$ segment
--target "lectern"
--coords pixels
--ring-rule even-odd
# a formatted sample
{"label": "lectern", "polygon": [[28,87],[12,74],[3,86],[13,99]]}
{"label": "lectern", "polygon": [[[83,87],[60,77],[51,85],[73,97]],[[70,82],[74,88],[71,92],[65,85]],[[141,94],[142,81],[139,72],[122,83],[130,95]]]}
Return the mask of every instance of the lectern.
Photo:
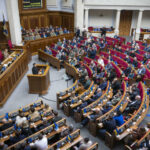
{"label": "lectern", "polygon": [[29,74],[27,75],[28,79],[29,87],[29,93],[36,94],[43,94],[47,93],[48,88],[50,84],[49,69],[51,68],[47,65],[36,64],[36,68],[37,66],[39,70],[39,74],[35,75],[33,74]]}

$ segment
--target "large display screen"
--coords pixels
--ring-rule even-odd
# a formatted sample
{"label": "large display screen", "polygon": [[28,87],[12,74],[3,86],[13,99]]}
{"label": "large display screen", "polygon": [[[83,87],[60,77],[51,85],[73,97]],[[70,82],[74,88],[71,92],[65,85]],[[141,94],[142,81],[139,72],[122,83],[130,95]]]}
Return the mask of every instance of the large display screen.
{"label": "large display screen", "polygon": [[23,9],[31,9],[42,8],[42,0],[23,0]]}

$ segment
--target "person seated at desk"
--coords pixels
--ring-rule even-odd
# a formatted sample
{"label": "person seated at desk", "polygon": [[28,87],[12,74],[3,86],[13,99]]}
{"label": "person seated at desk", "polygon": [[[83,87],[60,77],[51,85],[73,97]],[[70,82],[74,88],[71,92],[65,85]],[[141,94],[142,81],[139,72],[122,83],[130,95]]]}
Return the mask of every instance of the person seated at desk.
{"label": "person seated at desk", "polygon": [[128,55],[126,55],[125,60],[126,62],[130,64],[131,62],[131,61]]}
{"label": "person seated at desk", "polygon": [[80,142],[79,146],[74,146],[74,148],[73,146],[74,150],[86,150],[92,145],[92,141],[88,139],[90,138],[87,137],[85,138]]}
{"label": "person seated at desk", "polygon": [[108,72],[108,80],[111,82],[117,77],[116,70],[113,68],[109,74]]}
{"label": "person seated at desk", "polygon": [[96,66],[96,65],[93,60],[92,60],[89,66],[92,70],[94,70]]}
{"label": "person seated at desk", "polygon": [[51,121],[47,121],[46,118],[43,118],[43,123],[36,127],[38,130],[38,131],[43,129],[51,125],[53,123]]}
{"label": "person seated at desk", "polygon": [[118,110],[116,115],[113,117],[116,122],[116,125],[120,127],[122,125],[125,123],[123,116],[120,110]]}
{"label": "person seated at desk", "polygon": [[22,131],[22,134],[26,136],[26,137],[31,135],[32,133],[29,122],[28,121],[29,120],[24,121],[22,124],[22,129],[21,127]]}
{"label": "person seated at desk", "polygon": [[102,40],[99,45],[102,51],[103,49],[104,51],[105,45],[105,44],[103,40]]}
{"label": "person seated at desk", "polygon": [[57,111],[52,110],[54,111],[52,111],[53,113],[54,118],[52,120],[53,123],[56,122],[60,121],[62,118],[62,116],[59,116]]}
{"label": "person seated at desk", "polygon": [[112,64],[111,63],[109,59],[107,66],[106,64],[105,68],[108,73],[110,73],[113,68]]}
{"label": "person seated at desk", "polygon": [[136,84],[132,84],[129,88],[130,99],[133,101],[137,95],[140,95],[140,91],[139,88],[138,89]]}
{"label": "person seated at desk", "polygon": [[133,79],[135,75],[135,70],[132,69],[130,74],[128,75],[128,79]]}
{"label": "person seated at desk", "polygon": [[132,49],[132,51],[130,51],[129,56],[134,57],[136,57],[135,53]]}
{"label": "person seated at desk", "polygon": [[112,86],[114,96],[115,95],[121,87],[121,82],[116,78],[115,77],[113,81],[112,82]]}
{"label": "person seated at desk", "polygon": [[105,90],[107,86],[107,81],[108,83],[107,78],[104,77],[102,82],[103,83],[99,84],[99,88],[101,88],[101,90]]}
{"label": "person seated at desk", "polygon": [[131,114],[135,112],[133,111],[137,111],[141,104],[141,96],[139,95],[137,95],[133,101],[128,100],[128,102],[129,102],[127,107],[125,108],[124,112],[125,114],[129,114],[130,113]]}
{"label": "person seated at desk", "polygon": [[104,66],[104,61],[101,56],[100,56],[98,60],[98,62],[103,68]]}
{"label": "person seated at desk", "polygon": [[4,52],[4,59],[8,58],[9,56],[8,49],[5,49]]}
{"label": "person seated at desk", "polygon": [[27,119],[24,115],[23,111],[21,110],[19,110],[19,114],[16,118],[15,124],[19,127],[22,127],[22,125]]}
{"label": "person seated at desk", "polygon": [[[86,76],[88,76],[88,74],[87,69],[83,66],[82,66],[78,69],[79,71],[79,80],[82,84],[84,81]],[[79,70],[80,69],[82,70]]]}
{"label": "person seated at desk", "polygon": [[136,57],[134,57],[134,59],[132,63],[134,67],[138,67],[138,62]]}
{"label": "person seated at desk", "polygon": [[150,59],[150,55],[147,51],[144,55],[144,61],[142,62],[146,63],[147,60]]}
{"label": "person seated at desk", "polygon": [[47,46],[46,47],[44,50],[44,52],[49,53],[47,54],[52,55],[52,53],[51,49]]}
{"label": "person seated at desk", "polygon": [[94,108],[93,110],[92,108],[93,114],[88,116],[82,120],[80,127],[81,128],[82,128],[88,124],[90,120],[92,121],[93,119],[93,121],[99,117],[103,114],[101,109],[99,108]]}
{"label": "person seated at desk", "polygon": [[128,76],[131,72],[132,68],[131,64],[128,65],[128,66],[124,71],[125,76]]}
{"label": "person seated at desk", "polygon": [[33,63],[32,72],[32,74],[38,74],[39,70],[36,66],[36,63]]}
{"label": "person seated at desk", "polygon": [[3,142],[0,142],[0,150],[6,150],[8,147],[8,145]]}
{"label": "person seated at desk", "polygon": [[2,131],[9,128],[9,127],[13,126],[13,122],[12,119],[4,118],[3,118],[0,123],[2,123],[2,125],[0,127],[0,131]]}
{"label": "person seated at desk", "polygon": [[123,52],[121,46],[119,46],[117,51],[118,51],[122,53]]}
{"label": "person seated at desk", "polygon": [[130,145],[135,141],[138,140],[145,135],[146,131],[144,127],[140,127],[136,129],[133,129],[131,130],[129,135],[126,136],[124,140],[125,144]]}
{"label": "person seated at desk", "polygon": [[105,133],[108,132],[109,132],[111,135],[116,128],[117,127],[116,123],[116,120],[114,119],[112,114],[109,114],[111,115],[107,118],[109,119],[107,119],[102,123],[100,123],[100,128],[102,129],[99,129],[98,133],[99,131],[99,136],[103,138],[104,140],[105,138]]}
{"label": "person seated at desk", "polygon": [[147,67],[150,71],[150,60],[147,64]]}
{"label": "person seated at desk", "polygon": [[150,44],[144,48],[144,51],[150,52]]}
{"label": "person seated at desk", "polygon": [[71,134],[74,130],[74,128],[72,124],[70,124],[69,128],[66,128],[64,127],[61,132],[61,137],[64,138],[66,136]]}
{"label": "person seated at desk", "polygon": [[137,150],[149,150],[150,148],[150,135],[148,135],[140,145]]}
{"label": "person seated at desk", "polygon": [[146,73],[146,69],[144,65],[140,65],[142,66],[137,70],[138,75],[142,76],[143,75]]}
{"label": "person seated at desk", "polygon": [[60,39],[58,39],[57,46],[62,46],[62,43]]}
{"label": "person seated at desk", "polygon": [[15,136],[11,135],[10,136],[10,140],[9,138],[8,144],[9,146],[14,144],[24,139],[25,138],[27,137],[23,134],[21,129],[17,129],[15,132]]}
{"label": "person seated at desk", "polygon": [[39,117],[40,117],[40,115],[38,111],[36,111],[34,107],[31,107],[31,115],[30,113],[29,118],[33,119]]}
{"label": "person seated at desk", "polygon": [[30,143],[30,146],[33,147],[37,148],[39,150],[47,150],[48,148],[48,140],[46,136],[46,135],[39,134],[38,138],[39,139],[34,142],[35,143]]}
{"label": "person seated at desk", "polygon": [[98,99],[98,98],[102,96],[102,94],[103,94],[101,89],[99,87],[95,92],[93,96],[88,100],[88,103],[91,103]]}
{"label": "person seated at desk", "polygon": [[107,102],[113,105],[115,105],[121,100],[122,94],[121,90],[119,89],[115,95],[113,95],[113,96],[109,102]]}
{"label": "person seated at desk", "polygon": [[87,75],[85,78],[85,80],[83,84],[84,89],[86,89],[86,91],[89,87],[91,83],[91,81]]}
{"label": "person seated at desk", "polygon": [[89,50],[89,56],[91,59],[95,59],[96,54],[96,50],[94,48],[91,48],[90,52]]}

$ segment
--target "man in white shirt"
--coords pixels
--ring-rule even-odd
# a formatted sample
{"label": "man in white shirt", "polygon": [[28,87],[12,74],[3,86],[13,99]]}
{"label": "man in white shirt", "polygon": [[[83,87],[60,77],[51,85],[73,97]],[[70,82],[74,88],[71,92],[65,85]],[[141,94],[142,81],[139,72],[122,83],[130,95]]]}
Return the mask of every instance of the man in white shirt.
{"label": "man in white shirt", "polygon": [[39,139],[35,141],[36,142],[30,144],[31,147],[36,147],[37,149],[38,150],[47,150],[48,148],[48,141],[46,135],[44,135],[40,134],[38,138],[39,138]]}
{"label": "man in white shirt", "polygon": [[81,142],[79,147],[76,147],[75,145],[74,149],[77,150],[86,150],[92,145],[92,141],[89,140],[89,138],[83,138],[85,139]]}
{"label": "man in white shirt", "polygon": [[104,62],[102,58],[101,59],[101,55],[98,60],[98,63],[102,66],[104,67]]}
{"label": "man in white shirt", "polygon": [[24,117],[24,115],[22,111],[20,111],[18,116],[16,118],[15,124],[19,127],[23,126],[22,125],[27,119],[28,118]]}

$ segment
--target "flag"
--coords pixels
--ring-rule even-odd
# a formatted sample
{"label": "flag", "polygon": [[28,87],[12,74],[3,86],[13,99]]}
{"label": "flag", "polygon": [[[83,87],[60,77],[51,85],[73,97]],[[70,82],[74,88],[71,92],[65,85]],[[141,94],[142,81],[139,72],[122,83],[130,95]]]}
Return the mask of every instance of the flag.
{"label": "flag", "polygon": [[71,135],[68,135],[66,138],[67,143],[68,142],[71,141],[72,138]]}
{"label": "flag", "polygon": [[54,121],[54,128],[56,132],[58,130],[58,126]]}
{"label": "flag", "polygon": [[6,22],[3,14],[3,33],[7,38],[8,36],[8,32]]}

